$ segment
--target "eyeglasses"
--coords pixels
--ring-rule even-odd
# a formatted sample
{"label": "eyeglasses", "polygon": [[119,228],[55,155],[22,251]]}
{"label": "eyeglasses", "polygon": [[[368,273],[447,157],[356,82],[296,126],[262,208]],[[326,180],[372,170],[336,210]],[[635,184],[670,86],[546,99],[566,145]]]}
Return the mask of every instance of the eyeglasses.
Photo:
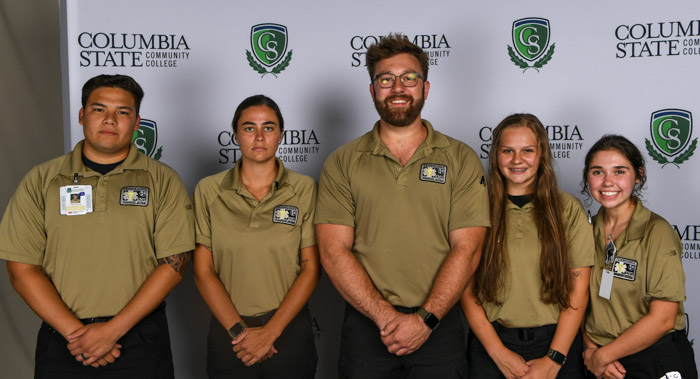
{"label": "eyeglasses", "polygon": [[401,83],[405,87],[413,87],[417,85],[419,79],[424,79],[421,75],[415,72],[409,72],[402,74],[399,76],[387,73],[376,75],[374,79],[378,84],[382,88],[389,88],[393,87],[397,77],[400,78]]}

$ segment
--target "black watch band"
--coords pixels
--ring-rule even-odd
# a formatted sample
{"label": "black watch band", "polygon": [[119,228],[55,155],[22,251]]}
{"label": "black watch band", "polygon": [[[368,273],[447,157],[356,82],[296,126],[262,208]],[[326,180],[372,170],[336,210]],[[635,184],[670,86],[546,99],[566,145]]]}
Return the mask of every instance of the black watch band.
{"label": "black watch band", "polygon": [[421,306],[416,312],[423,320],[426,325],[432,330],[433,330],[439,325],[440,321],[435,315],[429,312]]}
{"label": "black watch band", "polygon": [[562,365],[566,362],[567,356],[557,351],[550,348],[547,354],[548,359],[549,358],[557,364],[561,366]]}
{"label": "black watch band", "polygon": [[228,328],[228,333],[232,339],[234,339],[243,332],[246,327],[247,329],[247,327],[246,323],[242,320],[233,325],[229,330]]}

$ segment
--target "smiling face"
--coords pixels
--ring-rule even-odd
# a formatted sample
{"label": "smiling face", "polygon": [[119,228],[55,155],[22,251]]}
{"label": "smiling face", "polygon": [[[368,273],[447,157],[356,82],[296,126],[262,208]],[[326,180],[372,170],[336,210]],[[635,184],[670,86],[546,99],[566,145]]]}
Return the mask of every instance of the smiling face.
{"label": "smiling face", "polygon": [[274,160],[277,148],[282,138],[282,130],[279,125],[279,121],[274,110],[268,106],[260,105],[255,106],[251,106],[243,110],[237,124],[235,136],[241,151],[243,161],[262,163]]}
{"label": "smiling face", "polygon": [[389,73],[397,76],[393,86],[389,88],[381,88],[374,79],[370,86],[370,91],[377,110],[382,121],[394,126],[406,126],[414,122],[420,115],[424,102],[428,95],[430,83],[419,78],[419,83],[413,87],[405,87],[397,77],[405,73],[416,72],[423,75],[418,59],[408,53],[402,53],[377,62],[374,75]]}
{"label": "smiling face", "polygon": [[92,91],[86,102],[86,106],[79,111],[79,122],[83,127],[85,142],[83,148],[83,152],[87,158],[95,162],[105,164],[114,163],[124,159],[128,154],[134,132],[138,129],[140,118],[136,111],[135,100],[131,93],[121,88],[99,87]]}
{"label": "smiling face", "polygon": [[511,126],[503,130],[500,139],[500,144],[497,151],[498,167],[505,180],[505,186],[507,194],[516,196],[532,194],[535,190],[535,183],[540,162],[541,152],[538,146],[537,140],[533,131],[527,127],[521,126]]}
{"label": "smiling face", "polygon": [[632,163],[622,154],[616,150],[603,150],[595,153],[592,158],[588,168],[586,181],[588,185],[592,197],[604,207],[607,209],[623,209],[634,204],[631,198],[635,184],[639,182],[639,178],[633,167]]}

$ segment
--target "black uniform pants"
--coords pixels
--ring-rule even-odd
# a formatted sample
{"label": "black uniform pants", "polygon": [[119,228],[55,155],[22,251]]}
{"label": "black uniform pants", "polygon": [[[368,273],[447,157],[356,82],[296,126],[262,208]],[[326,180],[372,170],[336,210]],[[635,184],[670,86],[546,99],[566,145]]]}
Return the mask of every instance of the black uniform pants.
{"label": "black uniform pants", "polygon": [[[210,379],[234,379],[314,379],[317,363],[317,356],[312,326],[311,313],[306,305],[287,326],[275,342],[274,345],[278,352],[272,357],[248,367],[238,358],[233,350],[232,340],[227,331],[213,316],[211,318],[207,346],[207,372]],[[244,318],[249,327],[263,326],[269,318],[260,324],[254,322],[253,318]]]}
{"label": "black uniform pants", "polygon": [[[698,375],[694,357],[694,351],[687,338],[687,335],[682,331],[676,331],[665,336],[648,348],[632,355],[619,359],[626,371],[625,379],[642,379],[677,378],[672,373],[676,372],[680,374],[683,379],[697,379]],[[596,378],[589,371],[588,378]]]}
{"label": "black uniform pants", "polygon": [[[462,321],[464,317],[459,306],[453,307],[441,321],[439,325],[431,334],[426,343],[413,353],[403,356],[397,356],[389,352],[381,340],[379,330],[375,323],[347,303],[342,331],[339,368],[339,374],[341,379],[372,379],[376,378],[397,379],[413,379],[436,378],[444,379],[459,378],[467,378],[465,331]],[[404,313],[414,313],[416,309],[411,308],[395,307]]]}
{"label": "black uniform pants", "polygon": [[[153,312],[139,322],[117,342],[122,345],[121,355],[115,362],[103,367],[84,366],[73,357],[67,347],[68,342],[63,336],[47,324],[42,322],[38,335],[35,359],[35,379],[80,379],[84,378],[117,379],[150,379],[173,378],[174,374],[167,319],[164,302]],[[106,321],[112,317],[80,320],[85,324]]]}
{"label": "black uniform pants", "polygon": [[[545,356],[549,349],[557,324],[546,325],[532,328],[506,328],[495,322],[492,324],[504,345],[509,349],[520,355],[527,361]],[[468,352],[470,379],[495,378],[504,378],[498,367],[488,354],[485,348],[474,334],[470,333],[468,340]],[[578,332],[568,352],[560,352],[567,355],[567,360],[558,373],[557,378],[568,379],[585,378],[585,369],[582,357],[583,346],[582,337]]]}

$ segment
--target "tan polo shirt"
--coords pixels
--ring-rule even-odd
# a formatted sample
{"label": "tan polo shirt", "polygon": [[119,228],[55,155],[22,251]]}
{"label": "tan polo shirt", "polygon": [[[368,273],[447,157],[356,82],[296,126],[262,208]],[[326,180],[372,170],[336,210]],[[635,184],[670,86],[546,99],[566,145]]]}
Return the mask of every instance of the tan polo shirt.
{"label": "tan polo shirt", "polygon": [[649,312],[649,306],[652,299],[657,299],[679,303],[674,326],[670,332],[685,329],[685,315],[683,303],[686,299],[685,290],[685,277],[681,259],[682,246],[678,235],[666,220],[647,209],[637,198],[635,210],[626,230],[614,242],[618,251],[613,270],[614,276],[610,300],[598,296],[605,259],[605,246],[608,242],[604,232],[604,221],[605,209],[601,207],[594,221],[594,236],[596,248],[596,262],[591,274],[590,285],[591,300],[586,315],[585,328],[589,337],[600,346],[608,344]]}
{"label": "tan polo shirt", "polygon": [[[194,248],[193,216],[189,196],[180,178],[173,169],[140,153],[132,143],[126,161],[104,176],[84,166],[81,157],[83,142],[77,144],[72,152],[34,167],[24,178],[10,201],[0,225],[0,259],[42,266],[42,270],[54,285],[67,307],[79,318],[115,315],[129,302],[146,279],[158,267],[157,259],[189,251]],[[62,186],[72,185],[76,172],[78,184],[92,186],[94,212],[83,215],[60,215],[60,190]],[[133,196],[133,191],[139,191],[139,198]]]}
{"label": "tan polo shirt", "polygon": [[241,160],[237,162],[234,168],[202,179],[195,188],[194,199],[196,226],[196,242],[205,246],[212,251],[215,269],[238,312],[243,315],[254,316],[278,308],[300,272],[299,254],[301,249],[316,245],[313,217],[316,200],[316,185],[313,179],[286,169],[281,161],[277,158],[278,174],[269,193],[259,203],[241,182],[240,174]]}
{"label": "tan polo shirt", "polygon": [[[540,268],[541,245],[536,223],[534,203],[530,202],[521,208],[508,200],[506,211],[506,228],[508,264],[501,299],[503,303],[499,306],[488,302],[483,304],[488,319],[507,327],[535,327],[557,323],[561,309],[558,304],[544,303],[541,298],[541,290],[542,284]],[[562,210],[562,220],[566,233],[568,249],[568,262],[570,268],[590,267],[594,262],[594,246],[591,227],[586,214],[578,199],[562,190],[559,194]]]}
{"label": "tan polo shirt", "polygon": [[379,137],[377,122],[372,131],[333,152],[325,162],[320,181],[315,223],[345,225],[355,228],[352,251],[363,266],[376,287],[388,302],[394,305],[413,307],[422,305],[428,295],[440,266],[451,250],[448,236],[450,231],[468,227],[489,226],[488,203],[483,167],[472,149],[465,144],[435,131],[428,121],[422,120],[429,134],[404,167],[397,160]]}

